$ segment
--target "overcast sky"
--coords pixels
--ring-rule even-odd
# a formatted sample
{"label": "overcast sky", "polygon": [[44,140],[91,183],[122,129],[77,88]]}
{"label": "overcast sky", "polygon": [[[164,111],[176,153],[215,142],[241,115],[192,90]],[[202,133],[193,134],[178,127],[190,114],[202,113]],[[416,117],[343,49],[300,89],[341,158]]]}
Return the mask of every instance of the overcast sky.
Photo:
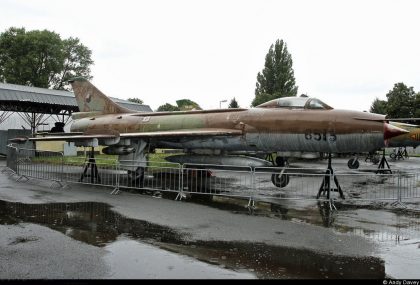
{"label": "overcast sky", "polygon": [[[94,62],[92,69],[93,83],[107,95],[124,99],[131,97],[141,98],[154,109],[167,102],[174,104],[177,99],[186,98],[193,100],[206,109],[219,107],[221,101],[236,98],[241,107],[249,107],[254,95],[257,73],[263,69],[265,56],[270,46],[278,39],[284,39],[292,58],[298,92],[319,98],[334,107],[342,109],[368,110],[375,97],[382,99],[395,83],[402,82],[413,87],[416,92],[420,92],[420,26],[418,18],[420,14],[420,1],[368,1],[320,1],[214,0],[160,0],[140,1],[120,0],[116,1],[76,0],[69,1],[53,0],[0,0],[0,33],[12,26],[24,27],[28,30],[45,29],[59,33],[62,38],[78,37],[84,45],[91,49]],[[228,103],[221,103],[222,107],[227,107]]]}

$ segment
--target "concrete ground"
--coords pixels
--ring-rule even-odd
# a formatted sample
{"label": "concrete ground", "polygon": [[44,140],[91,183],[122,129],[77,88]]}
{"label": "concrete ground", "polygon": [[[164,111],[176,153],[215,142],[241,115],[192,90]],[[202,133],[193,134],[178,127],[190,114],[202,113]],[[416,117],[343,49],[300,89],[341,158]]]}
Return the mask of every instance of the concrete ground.
{"label": "concrete ground", "polygon": [[[244,207],[223,207],[224,203],[204,204],[155,198],[151,196],[122,191],[119,195],[110,195],[110,188],[73,184],[65,189],[50,188],[51,183],[47,181],[31,180],[17,183],[15,177],[0,173],[0,199],[3,203],[3,213],[0,218],[0,279],[62,278],[66,279],[81,278],[93,279],[106,278],[384,278],[385,276],[419,278],[418,271],[413,269],[420,259],[418,216],[408,216],[404,222],[414,223],[413,229],[397,237],[406,239],[395,243],[394,237],[384,242],[366,235],[370,232],[374,236],[378,233],[386,234],[388,228],[397,229],[397,224],[382,221],[384,213],[391,219],[405,215],[382,209],[344,207],[334,216],[331,224],[321,213],[326,208],[313,202],[289,201],[280,205],[284,210],[277,213],[260,211],[250,215]],[[66,223],[84,211],[64,211],[65,216],[46,210],[51,204],[65,207],[82,202],[93,202],[110,207],[85,217],[82,225]],[[97,242],[103,233],[115,233],[112,237],[107,236],[106,242]],[[141,231],[149,232],[155,229],[151,235],[139,235]],[[54,218],[43,221],[39,216],[50,216]],[[34,211],[29,205],[40,205]],[[113,223],[111,227],[107,223],[111,216]],[[411,207],[415,209],[419,206],[415,203]],[[101,216],[100,222],[93,216]]]}

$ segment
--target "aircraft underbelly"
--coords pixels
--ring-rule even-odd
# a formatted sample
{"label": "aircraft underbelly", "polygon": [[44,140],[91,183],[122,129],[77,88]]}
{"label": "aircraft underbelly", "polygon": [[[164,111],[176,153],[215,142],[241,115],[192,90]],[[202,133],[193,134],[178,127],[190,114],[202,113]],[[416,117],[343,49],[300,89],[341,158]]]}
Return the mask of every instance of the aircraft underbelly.
{"label": "aircraft underbelly", "polygon": [[377,133],[329,134],[292,134],[256,133],[249,133],[242,137],[220,137],[193,139],[191,140],[185,139],[178,142],[162,141],[159,144],[164,147],[188,149],[217,149],[231,151],[253,151],[257,150],[270,152],[281,151],[329,152],[333,153],[354,152],[366,152],[367,148],[372,151],[384,147],[383,133]]}
{"label": "aircraft underbelly", "polygon": [[317,152],[345,153],[346,152],[364,152],[368,149],[375,150],[384,146],[383,133],[367,133],[337,134],[325,133],[289,134],[280,134],[266,133],[264,134],[259,134],[259,138],[258,147],[270,151],[294,151]]}
{"label": "aircraft underbelly", "polygon": [[209,149],[232,150],[248,150],[247,146],[244,140],[240,137],[213,137],[211,138],[189,139],[183,139],[177,142],[169,141],[159,141],[159,146],[165,147],[187,149]]}

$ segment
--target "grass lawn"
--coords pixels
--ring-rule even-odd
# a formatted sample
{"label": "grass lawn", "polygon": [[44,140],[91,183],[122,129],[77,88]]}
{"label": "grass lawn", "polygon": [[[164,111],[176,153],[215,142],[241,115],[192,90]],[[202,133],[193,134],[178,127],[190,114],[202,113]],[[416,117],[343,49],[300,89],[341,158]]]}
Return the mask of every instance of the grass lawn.
{"label": "grass lawn", "polygon": [[[40,156],[31,157],[32,162],[38,162],[56,164],[61,164],[63,161],[65,165],[83,165],[87,159],[84,155],[74,156],[48,156],[48,152],[44,155],[41,151]],[[178,165],[173,163],[168,163],[164,158],[172,154],[160,153],[151,153],[148,157],[149,164],[147,165],[150,167],[178,167]],[[118,163],[118,155],[114,155],[96,154],[95,157],[97,164],[106,165],[110,166]]]}

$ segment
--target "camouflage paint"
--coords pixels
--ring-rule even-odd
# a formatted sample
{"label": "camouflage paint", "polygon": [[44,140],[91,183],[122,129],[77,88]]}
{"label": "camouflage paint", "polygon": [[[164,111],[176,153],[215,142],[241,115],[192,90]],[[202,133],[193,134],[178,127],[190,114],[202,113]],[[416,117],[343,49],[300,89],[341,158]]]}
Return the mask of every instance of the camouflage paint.
{"label": "camouflage paint", "polygon": [[[208,111],[135,113],[121,109],[88,81],[75,79],[72,84],[80,109],[89,112],[95,111],[100,113],[89,113],[93,115],[75,120],[71,128],[71,132],[77,132],[102,134],[117,133],[121,134],[165,131],[174,132],[181,130],[188,130],[192,133],[203,129],[222,130],[240,130],[243,135],[219,136],[205,136],[197,138],[178,136],[167,138],[149,138],[150,143],[158,147],[170,147],[188,149],[214,149],[232,151],[247,151],[251,150],[276,151],[342,152],[366,152],[385,147],[384,134],[387,126],[384,115],[353,111],[329,109],[322,110],[312,109],[256,108],[248,109],[233,109]],[[400,135],[404,130],[398,130]]]}
{"label": "camouflage paint", "polygon": [[391,122],[389,123],[400,128],[403,128],[410,132],[405,134],[404,134],[391,138],[388,142],[388,146],[391,147],[416,147],[420,145],[420,126],[396,122]]}

